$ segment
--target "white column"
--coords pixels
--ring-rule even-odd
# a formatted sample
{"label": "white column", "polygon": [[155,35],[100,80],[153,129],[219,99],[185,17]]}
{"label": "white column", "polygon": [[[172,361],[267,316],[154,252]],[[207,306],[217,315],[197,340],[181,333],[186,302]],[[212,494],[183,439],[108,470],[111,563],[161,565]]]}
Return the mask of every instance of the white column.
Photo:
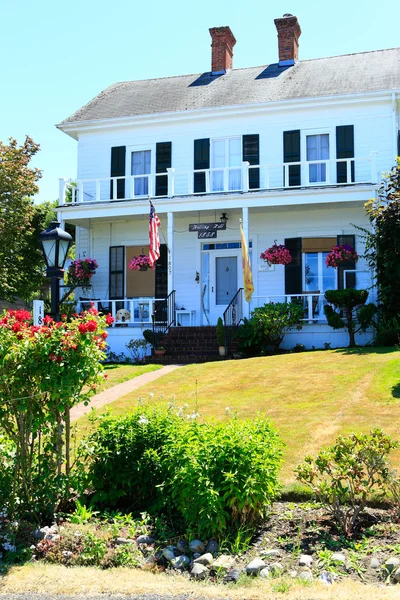
{"label": "white column", "polygon": [[174,278],[173,276],[174,272],[173,268],[174,246],[174,234],[173,236],[174,228],[174,212],[168,212],[167,236],[168,250],[168,295],[172,292],[174,288]]}
{"label": "white column", "polygon": [[[242,207],[242,227],[249,251],[250,251],[249,246],[249,211],[248,207]],[[243,298],[243,316],[249,319],[250,313],[250,304]],[[254,279],[254,270],[252,266],[253,277]],[[243,287],[243,282],[242,285]]]}

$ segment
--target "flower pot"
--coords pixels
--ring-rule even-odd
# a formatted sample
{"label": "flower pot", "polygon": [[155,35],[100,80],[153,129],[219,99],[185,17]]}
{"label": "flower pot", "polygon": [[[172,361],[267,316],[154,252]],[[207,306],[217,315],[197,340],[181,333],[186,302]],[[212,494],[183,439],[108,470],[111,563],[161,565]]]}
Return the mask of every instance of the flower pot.
{"label": "flower pot", "polygon": [[154,354],[157,356],[162,356],[166,354],[166,349],[156,349],[158,348],[154,349]]}
{"label": "flower pot", "polygon": [[143,265],[139,267],[139,270],[142,271],[147,271],[148,267],[145,265]]}
{"label": "flower pot", "polygon": [[226,354],[225,350],[225,346],[218,346],[219,351],[219,355],[221,356],[225,356]]}

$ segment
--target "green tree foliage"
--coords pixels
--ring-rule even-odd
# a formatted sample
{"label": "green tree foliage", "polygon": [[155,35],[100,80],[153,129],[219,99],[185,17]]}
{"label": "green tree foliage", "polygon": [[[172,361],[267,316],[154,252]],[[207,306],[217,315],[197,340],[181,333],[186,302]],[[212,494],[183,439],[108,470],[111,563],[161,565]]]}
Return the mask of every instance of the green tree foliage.
{"label": "green tree foliage", "polygon": [[369,295],[367,290],[358,290],[351,288],[347,288],[342,290],[327,290],[325,293],[325,299],[335,307],[326,304],[324,311],[330,326],[334,329],[346,328],[349,334],[349,347],[356,347],[356,342],[355,337],[356,333],[365,331],[370,326],[377,311],[376,306],[372,303],[365,305]]}
{"label": "green tree foliage", "polygon": [[387,320],[398,317],[400,313],[400,296],[399,292],[400,270],[400,156],[396,164],[390,172],[383,180],[377,197],[370,200],[366,205],[366,212],[370,222],[372,231],[364,230],[366,242],[366,257],[370,266],[375,270],[379,301],[382,305],[382,316]]}
{"label": "green tree foliage", "polygon": [[352,434],[347,437],[340,436],[332,447],[322,451],[314,458],[308,456],[301,465],[297,467],[295,471],[299,480],[309,486],[332,515],[346,536],[351,536],[361,512],[365,509],[368,499],[372,493],[383,495],[387,492],[391,482],[391,474],[388,456],[391,450],[399,446],[398,442],[392,439],[381,430],[377,429],[367,434]]}
{"label": "green tree foliage", "polygon": [[301,321],[304,317],[304,310],[303,305],[293,302],[291,303],[269,303],[254,309],[251,314],[250,319],[244,319],[244,323],[238,330],[236,337],[239,341],[239,346],[242,351],[252,354],[257,354],[268,351],[277,352],[288,330],[295,328],[298,330],[302,329]]}
{"label": "green tree foliage", "polygon": [[27,247],[33,234],[32,224],[35,212],[32,198],[38,191],[37,182],[41,176],[40,170],[28,166],[31,160],[40,148],[30,137],[27,137],[22,145],[18,147],[16,139],[10,138],[9,144],[0,143],[0,299],[11,300],[18,296],[26,298],[25,290],[31,273],[26,273],[27,264],[32,268],[32,262],[28,260]]}

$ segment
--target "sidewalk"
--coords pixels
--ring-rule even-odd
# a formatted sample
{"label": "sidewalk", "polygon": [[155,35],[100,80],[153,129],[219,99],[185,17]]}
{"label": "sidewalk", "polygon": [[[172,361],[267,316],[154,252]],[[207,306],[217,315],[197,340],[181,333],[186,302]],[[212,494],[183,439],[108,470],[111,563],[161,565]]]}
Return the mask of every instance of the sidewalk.
{"label": "sidewalk", "polygon": [[99,408],[114,401],[123,396],[161,377],[170,373],[182,365],[167,365],[156,371],[145,373],[134,378],[114,386],[96,395],[92,396],[90,403],[86,406],[82,403],[74,407],[71,411],[71,422],[90,412],[92,408]]}

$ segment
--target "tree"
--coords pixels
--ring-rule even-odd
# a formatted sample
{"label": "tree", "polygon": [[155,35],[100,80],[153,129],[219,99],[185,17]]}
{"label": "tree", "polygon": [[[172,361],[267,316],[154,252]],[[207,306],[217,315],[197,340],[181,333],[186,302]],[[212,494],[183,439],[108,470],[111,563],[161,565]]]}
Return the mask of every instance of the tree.
{"label": "tree", "polygon": [[329,325],[334,329],[346,328],[349,334],[349,347],[356,347],[355,336],[356,333],[365,331],[371,325],[377,309],[373,303],[365,305],[369,295],[367,290],[358,290],[351,288],[347,288],[342,290],[327,290],[325,293],[325,299],[336,308],[329,305],[324,306],[324,311]]}
{"label": "tree", "polygon": [[33,196],[38,193],[38,181],[42,174],[38,169],[28,166],[32,158],[39,150],[39,146],[28,136],[20,147],[15,139],[10,138],[8,145],[0,142],[0,298],[11,301],[18,297],[26,298],[31,292],[32,269],[35,254],[29,259],[29,247],[35,232],[34,225],[41,213],[35,211]]}
{"label": "tree", "polygon": [[400,157],[398,157],[396,164],[390,172],[383,180],[377,197],[370,200],[366,205],[366,212],[371,225],[372,231],[364,230],[366,243],[366,257],[370,266],[374,269],[378,291],[378,297],[381,304],[382,317],[388,321],[399,317],[400,311],[400,296],[399,292],[400,270]]}

